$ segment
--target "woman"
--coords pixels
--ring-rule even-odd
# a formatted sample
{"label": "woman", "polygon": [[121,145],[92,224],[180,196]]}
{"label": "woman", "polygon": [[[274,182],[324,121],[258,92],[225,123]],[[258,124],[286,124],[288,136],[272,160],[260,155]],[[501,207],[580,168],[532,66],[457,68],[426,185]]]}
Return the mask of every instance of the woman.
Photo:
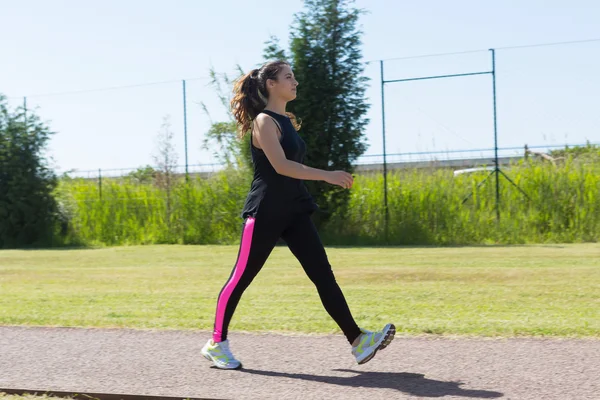
{"label": "woman", "polygon": [[296,98],[297,83],[289,64],[276,60],[253,70],[236,82],[231,106],[242,138],[249,131],[251,135],[250,143],[254,174],[252,184],[241,215],[244,220],[241,242],[237,261],[228,280],[218,296],[213,334],[201,351],[204,357],[213,362],[216,367],[224,369],[241,369],[241,363],[232,355],[227,338],[228,326],[243,292],[247,288],[263,266],[278,240],[282,238],[299,261],[309,278],[315,285],[324,307],[341,329],[352,347],[351,352],[359,364],[365,363],[393,340],[395,329],[394,324],[387,324],[381,331],[373,332],[359,328],[354,320],[344,297],[336,281],[320,238],[310,218],[317,207],[302,180],[319,180],[348,189],[353,185],[352,175],[343,171],[329,171],[312,168],[302,164],[307,146],[297,133],[299,127],[294,116],[286,111],[286,104]]}

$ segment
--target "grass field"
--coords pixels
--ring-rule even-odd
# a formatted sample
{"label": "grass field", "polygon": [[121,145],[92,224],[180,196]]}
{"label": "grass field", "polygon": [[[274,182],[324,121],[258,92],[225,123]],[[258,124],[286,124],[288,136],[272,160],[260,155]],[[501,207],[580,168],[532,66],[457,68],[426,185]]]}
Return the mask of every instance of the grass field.
{"label": "grass field", "polygon": [[[0,400],[52,400],[63,399],[63,397],[51,396],[45,394],[41,394],[33,395],[35,394],[16,395],[8,394],[0,391]],[[74,399],[76,397],[65,397],[70,399]],[[43,393],[43,391],[39,391],[38,393]]]}
{"label": "grass field", "polygon": [[40,400],[53,400],[58,398],[56,397],[45,395],[37,395],[29,394],[21,396],[19,395],[14,395],[3,393],[5,392],[0,392],[0,400],[27,400],[31,399]]}
{"label": "grass field", "polygon": [[[567,337],[600,336],[600,244],[538,246],[422,248],[328,248],[328,254],[338,281],[360,326],[375,329],[390,321],[395,323],[399,332],[405,334],[481,335],[486,336],[546,335]],[[155,328],[160,329],[211,329],[217,295],[231,271],[238,249],[234,246],[188,246],[167,245],[68,250],[0,251],[0,325]],[[287,247],[278,247],[242,299],[230,326],[231,331],[262,331],[312,333],[340,333],[337,327],[323,309],[315,289]]]}

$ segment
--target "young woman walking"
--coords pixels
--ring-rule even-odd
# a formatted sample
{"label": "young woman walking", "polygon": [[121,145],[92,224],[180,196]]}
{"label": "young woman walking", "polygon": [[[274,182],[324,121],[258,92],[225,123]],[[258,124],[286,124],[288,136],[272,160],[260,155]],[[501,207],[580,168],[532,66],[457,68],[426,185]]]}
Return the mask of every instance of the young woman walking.
{"label": "young woman walking", "polygon": [[318,208],[302,180],[318,180],[349,189],[353,183],[352,175],[343,171],[328,171],[313,168],[303,165],[306,145],[297,132],[298,126],[295,117],[286,111],[286,104],[296,98],[297,83],[289,64],[276,60],[253,70],[236,82],[231,107],[242,137],[248,131],[251,135],[250,144],[254,175],[251,187],[241,214],[244,222],[238,258],[229,278],[218,296],[213,334],[200,352],[218,368],[227,369],[241,368],[242,364],[232,355],[227,338],[228,326],[243,293],[261,269],[280,238],[284,240],[315,286],[325,309],[342,330],[351,347],[351,353],[359,364],[365,363],[374,357],[377,351],[386,347],[393,339],[396,330],[394,324],[388,324],[380,331],[374,332],[359,328],[353,318],[343,294],[336,281],[319,235],[309,216]]}

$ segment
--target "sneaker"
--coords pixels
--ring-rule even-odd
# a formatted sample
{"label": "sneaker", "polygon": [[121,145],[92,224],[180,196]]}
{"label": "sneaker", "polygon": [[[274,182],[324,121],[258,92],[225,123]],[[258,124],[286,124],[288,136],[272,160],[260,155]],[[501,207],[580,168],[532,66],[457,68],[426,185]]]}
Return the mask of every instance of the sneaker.
{"label": "sneaker", "polygon": [[359,343],[356,347],[352,346],[352,353],[355,357],[358,364],[364,364],[373,358],[378,350],[382,350],[390,344],[394,337],[396,330],[394,324],[387,324],[382,331],[372,332],[361,328],[362,333],[359,337]]}
{"label": "sneaker", "polygon": [[211,338],[204,346],[201,351],[201,353],[207,360],[212,361],[217,368],[224,369],[238,369],[242,367],[241,362],[234,358],[229,348],[229,344],[228,340],[216,343]]}

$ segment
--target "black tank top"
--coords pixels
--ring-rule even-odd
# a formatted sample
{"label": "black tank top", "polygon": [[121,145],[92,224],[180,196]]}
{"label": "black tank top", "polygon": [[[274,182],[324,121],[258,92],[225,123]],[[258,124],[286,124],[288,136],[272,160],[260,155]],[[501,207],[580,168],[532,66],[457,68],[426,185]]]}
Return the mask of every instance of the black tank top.
{"label": "black tank top", "polygon": [[[303,180],[301,180],[278,174],[271,164],[263,150],[254,146],[251,137],[250,144],[254,175],[250,190],[247,196],[241,215],[244,219],[249,216],[256,217],[258,212],[278,215],[305,211],[311,213],[318,209],[317,205],[304,184]],[[281,133],[280,143],[287,159],[300,163],[303,163],[306,152],[306,144],[298,134],[289,117],[267,110],[262,112],[273,118],[280,129]]]}

